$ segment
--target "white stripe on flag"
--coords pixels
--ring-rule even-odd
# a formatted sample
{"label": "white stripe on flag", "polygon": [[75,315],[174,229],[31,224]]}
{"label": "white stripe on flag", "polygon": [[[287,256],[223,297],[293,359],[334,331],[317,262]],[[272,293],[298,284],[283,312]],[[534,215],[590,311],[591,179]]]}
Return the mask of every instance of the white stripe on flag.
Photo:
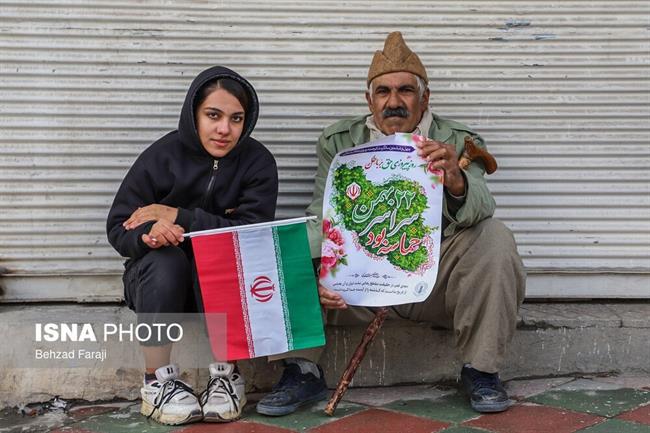
{"label": "white stripe on flag", "polygon": [[240,251],[242,262],[249,321],[253,340],[255,355],[259,356],[287,352],[288,348],[282,300],[273,234],[271,229],[265,228],[238,233]]}
{"label": "white stripe on flag", "polygon": [[283,311],[285,327],[287,338],[287,342],[288,350],[294,350],[291,327],[290,314],[287,300],[287,296],[284,278],[284,268],[282,262],[282,256],[280,247],[279,236],[275,227],[272,229],[275,251],[279,281],[279,285],[282,302]]}
{"label": "white stripe on flag", "polygon": [[235,231],[232,236],[233,248],[235,254],[237,269],[237,278],[239,282],[240,294],[242,306],[242,314],[244,321],[244,327],[246,332],[246,336],[249,354],[251,358],[255,358],[255,351],[253,343],[250,320],[248,313],[248,299],[246,296],[246,286],[243,271],[242,259],[239,238],[239,234]]}

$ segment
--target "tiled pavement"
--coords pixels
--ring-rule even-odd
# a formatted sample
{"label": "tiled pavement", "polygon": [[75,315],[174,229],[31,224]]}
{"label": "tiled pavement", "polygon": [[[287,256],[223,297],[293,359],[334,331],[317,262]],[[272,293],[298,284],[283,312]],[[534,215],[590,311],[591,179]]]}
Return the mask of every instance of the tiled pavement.
{"label": "tiled pavement", "polygon": [[459,395],[455,387],[421,385],[417,386],[363,389],[350,389],[333,417],[326,416],[322,411],[324,403],[300,411],[287,417],[272,418],[256,415],[253,403],[247,406],[242,420],[228,424],[196,424],[179,427],[162,426],[144,419],[138,412],[139,404],[133,403],[95,405],[73,409],[67,414],[49,414],[33,417],[21,417],[5,413],[0,416],[0,433],[16,432],[85,433],[159,432],[190,433],[280,433],[300,432],[321,433],[484,433],[650,433],[650,377],[615,377],[577,378],[561,378],[511,381],[506,385],[516,404],[509,410],[500,414],[482,415],[472,412],[463,396]]}

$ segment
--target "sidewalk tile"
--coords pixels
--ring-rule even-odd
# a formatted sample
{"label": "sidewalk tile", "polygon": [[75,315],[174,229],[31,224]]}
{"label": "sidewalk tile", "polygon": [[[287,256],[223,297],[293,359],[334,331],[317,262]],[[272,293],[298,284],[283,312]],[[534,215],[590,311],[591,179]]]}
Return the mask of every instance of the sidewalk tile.
{"label": "sidewalk tile", "polygon": [[301,408],[292,414],[278,417],[273,417],[256,414],[255,405],[251,404],[246,406],[241,419],[248,422],[253,422],[270,425],[302,432],[314,427],[330,422],[363,410],[363,406],[343,401],[338,405],[333,418],[324,413],[324,409],[326,405],[327,401],[323,401],[316,404]]}
{"label": "sidewalk tile", "polygon": [[309,431],[311,433],[422,433],[435,433],[444,429],[448,424],[436,421],[379,409],[369,409],[342,419],[316,428]]}
{"label": "sidewalk tile", "polygon": [[70,427],[62,427],[62,428],[51,431],[48,433],[97,433],[92,431],[84,429],[80,429],[73,426],[68,426]]}
{"label": "sidewalk tile", "polygon": [[46,412],[41,415],[29,416],[22,416],[13,410],[4,412],[0,419],[0,432],[5,433],[41,433],[60,428],[70,423],[70,418],[62,411]]}
{"label": "sidewalk tile", "polygon": [[579,433],[650,433],[650,426],[614,419],[615,420],[608,420],[602,423],[580,431]]}
{"label": "sidewalk tile", "polygon": [[571,381],[575,379],[571,377],[561,377],[559,378],[549,378],[525,380],[511,380],[505,383],[505,388],[511,398],[518,400],[524,399],[542,393]]}
{"label": "sidewalk tile", "polygon": [[351,402],[376,407],[383,406],[398,400],[413,399],[435,399],[454,392],[454,389],[447,389],[430,385],[417,385],[413,386],[376,387],[366,388],[354,388],[348,389],[342,401]]}
{"label": "sidewalk tile", "polygon": [[240,421],[229,423],[199,423],[190,425],[177,430],[174,430],[173,433],[292,433],[295,431],[282,428],[250,422]]}
{"label": "sidewalk tile", "polygon": [[466,397],[457,393],[456,394],[448,395],[438,399],[432,400],[427,399],[398,401],[392,403],[384,406],[384,408],[407,413],[436,420],[459,423],[472,418],[479,417],[478,413],[472,410]]}
{"label": "sidewalk tile", "polygon": [[559,391],[593,391],[600,390],[598,391],[621,389],[622,387],[614,383],[610,383],[589,378],[577,378],[555,388],[554,390]]}
{"label": "sidewalk tile", "polygon": [[617,418],[625,420],[632,421],[643,424],[650,425],[650,404],[643,406],[631,411],[622,414]]}
{"label": "sidewalk tile", "polygon": [[116,407],[100,406],[85,406],[87,407],[75,408],[68,413],[75,421],[79,421],[83,419],[89,418],[89,417],[117,411],[120,409]]}
{"label": "sidewalk tile", "polygon": [[451,427],[444,430],[439,433],[487,433],[487,430],[481,429],[476,429],[467,427],[459,426],[454,426],[456,427]]}
{"label": "sidewalk tile", "polygon": [[595,377],[594,381],[614,384],[618,386],[619,388],[650,389],[650,377],[646,376],[620,375],[621,376],[601,377]]}
{"label": "sidewalk tile", "polygon": [[86,419],[74,424],[75,428],[84,429],[99,433],[122,433],[127,432],[150,433],[167,433],[179,428],[178,426],[168,426],[160,424],[145,417],[139,413],[139,405],[134,405],[127,410],[96,416]]}
{"label": "sidewalk tile", "polygon": [[640,390],[628,389],[598,390],[572,391],[557,391],[553,390],[530,398],[529,401],[541,404],[610,417],[615,416],[623,412],[628,411],[642,404],[650,401],[650,391]]}
{"label": "sidewalk tile", "polygon": [[484,428],[497,433],[572,433],[578,430],[601,422],[603,418],[587,414],[561,410],[554,408],[527,404],[513,406],[507,411],[495,414],[486,414],[477,419],[466,422],[465,426]]}

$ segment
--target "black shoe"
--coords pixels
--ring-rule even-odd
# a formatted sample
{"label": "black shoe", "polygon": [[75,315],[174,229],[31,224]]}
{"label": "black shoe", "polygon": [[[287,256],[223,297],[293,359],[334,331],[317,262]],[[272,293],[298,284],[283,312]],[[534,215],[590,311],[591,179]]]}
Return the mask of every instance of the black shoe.
{"label": "black shoe", "polygon": [[492,374],[482,372],[467,366],[463,366],[461,373],[461,378],[465,391],[469,395],[471,407],[476,411],[483,413],[500,412],[504,411],[510,407],[511,403],[497,373]]}
{"label": "black shoe", "polygon": [[260,414],[272,416],[280,416],[290,414],[297,410],[300,406],[325,399],[327,396],[327,389],[322,369],[318,366],[320,374],[320,378],[315,377],[312,373],[302,374],[300,368],[297,364],[288,364],[285,368],[282,376],[279,382],[273,387],[272,391],[259,401],[256,407],[256,411]]}

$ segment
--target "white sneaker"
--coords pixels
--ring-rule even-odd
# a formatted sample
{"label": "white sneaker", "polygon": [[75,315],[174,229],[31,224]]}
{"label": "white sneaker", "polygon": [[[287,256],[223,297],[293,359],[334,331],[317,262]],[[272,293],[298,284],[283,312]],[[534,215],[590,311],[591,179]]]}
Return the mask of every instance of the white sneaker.
{"label": "white sneaker", "polygon": [[179,369],[177,365],[172,364],[158,368],[155,372],[157,380],[149,383],[145,383],[141,390],[142,402],[141,413],[146,416],[162,424],[173,425],[185,424],[201,420],[202,416],[201,406],[189,385],[178,379],[179,375]]}
{"label": "white sneaker", "polygon": [[204,421],[209,422],[226,422],[235,420],[239,418],[246,403],[245,388],[245,382],[243,377],[238,373],[234,372],[235,366],[233,364],[222,362],[211,363],[209,367],[211,376],[206,389],[200,396],[201,405],[203,409],[204,417]]}

